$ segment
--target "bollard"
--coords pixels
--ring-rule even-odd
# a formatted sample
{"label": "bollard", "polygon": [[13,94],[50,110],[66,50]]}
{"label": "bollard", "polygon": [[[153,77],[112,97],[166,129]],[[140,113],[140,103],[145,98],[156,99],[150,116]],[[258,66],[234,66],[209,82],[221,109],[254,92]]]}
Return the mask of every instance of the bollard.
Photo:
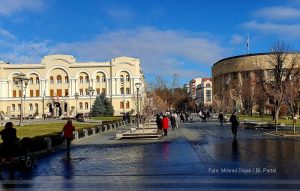
{"label": "bollard", "polygon": [[79,138],[78,137],[78,131],[74,131],[73,134],[74,139],[75,139],[77,142]]}
{"label": "bollard", "polygon": [[52,149],[52,144],[51,137],[45,137],[44,140],[46,143],[47,147],[47,151],[50,152]]}
{"label": "bollard", "polygon": [[96,134],[96,129],[95,128],[91,128],[93,136],[94,135]]}
{"label": "bollard", "polygon": [[87,129],[83,129],[84,137],[88,137],[88,130]]}

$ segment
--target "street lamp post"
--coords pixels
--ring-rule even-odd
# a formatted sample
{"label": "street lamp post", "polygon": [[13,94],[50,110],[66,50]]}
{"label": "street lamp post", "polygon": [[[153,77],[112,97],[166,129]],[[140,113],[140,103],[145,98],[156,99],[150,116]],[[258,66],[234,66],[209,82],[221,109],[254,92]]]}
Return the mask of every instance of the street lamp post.
{"label": "street lamp post", "polygon": [[76,107],[76,116],[78,112],[77,113],[77,108],[79,95],[80,94],[76,93],[75,93],[74,97],[75,95],[76,104],[75,109]]}
{"label": "street lamp post", "polygon": [[90,102],[90,117],[91,119],[92,110],[91,112],[92,107],[91,102],[92,96],[95,90],[91,87],[89,87],[88,92],[89,90]]}
{"label": "street lamp post", "polygon": [[137,91],[137,129],[139,128],[139,124],[140,120],[139,122],[140,117],[139,108],[139,89],[141,85],[142,84],[138,82],[138,83],[135,84]]}
{"label": "street lamp post", "polygon": [[27,78],[25,74],[21,73],[18,73],[14,78],[18,84],[18,88],[19,87],[21,91],[21,96],[20,94],[21,99],[20,116],[19,126],[22,126],[23,124],[23,101],[24,87],[27,87],[29,78]]}

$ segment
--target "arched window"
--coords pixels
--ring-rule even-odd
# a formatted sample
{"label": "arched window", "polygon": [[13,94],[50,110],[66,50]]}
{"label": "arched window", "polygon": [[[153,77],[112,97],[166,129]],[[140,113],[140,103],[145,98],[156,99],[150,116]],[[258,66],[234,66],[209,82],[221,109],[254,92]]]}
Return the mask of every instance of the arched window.
{"label": "arched window", "polygon": [[120,93],[123,94],[124,94],[124,87],[121,87],[120,89]]}
{"label": "arched window", "polygon": [[106,82],[106,76],[102,76],[102,82]]}
{"label": "arched window", "polygon": [[53,84],[54,83],[54,79],[53,76],[50,76],[50,83]]}
{"label": "arched window", "polygon": [[88,83],[89,81],[89,77],[87,75],[85,78],[85,82]]}
{"label": "arched window", "polygon": [[121,84],[125,83],[124,82],[124,76],[122,74],[120,77]]}
{"label": "arched window", "polygon": [[30,77],[29,84],[33,84],[33,79],[34,78]]}
{"label": "arched window", "polygon": [[36,77],[36,84],[39,84],[39,77]]}
{"label": "arched window", "polygon": [[29,106],[29,110],[32,111],[33,110],[33,106],[30,102]]}
{"label": "arched window", "polygon": [[81,101],[79,104],[79,109],[82,110],[83,109],[83,105]]}
{"label": "arched window", "polygon": [[15,111],[16,107],[15,109],[15,104],[12,104],[12,111]]}
{"label": "arched window", "polygon": [[88,110],[89,106],[88,107],[88,102],[85,102],[85,110]]}
{"label": "arched window", "polygon": [[210,83],[207,83],[206,86],[208,89],[210,87]]}
{"label": "arched window", "polygon": [[65,76],[65,83],[69,83],[69,77],[67,76]]}
{"label": "arched window", "polygon": [[58,84],[62,83],[62,79],[61,75],[58,75],[57,78],[57,82]]}
{"label": "arched window", "polygon": [[81,76],[79,77],[80,83],[83,83],[83,77]]}
{"label": "arched window", "polygon": [[38,111],[38,103],[35,103],[35,111]]}
{"label": "arched window", "polygon": [[96,81],[99,82],[100,82],[100,76],[96,76]]}
{"label": "arched window", "polygon": [[126,81],[129,82],[130,80],[130,79],[129,75],[126,75]]}
{"label": "arched window", "polygon": [[120,103],[120,109],[124,109],[124,102],[122,100]]}
{"label": "arched window", "polygon": [[126,104],[126,109],[129,109],[130,105],[129,101],[127,101]]}

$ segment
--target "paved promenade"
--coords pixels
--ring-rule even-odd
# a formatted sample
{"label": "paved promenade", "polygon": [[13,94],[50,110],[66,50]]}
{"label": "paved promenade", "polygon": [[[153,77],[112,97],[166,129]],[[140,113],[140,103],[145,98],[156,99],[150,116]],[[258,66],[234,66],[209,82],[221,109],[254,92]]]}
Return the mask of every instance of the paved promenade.
{"label": "paved promenade", "polygon": [[71,152],[71,160],[66,160],[65,151],[55,152],[46,157],[39,159],[38,167],[31,172],[25,173],[15,172],[12,178],[7,172],[2,172],[1,179],[2,190],[300,190],[300,140],[271,136],[260,131],[239,129],[237,142],[233,141],[229,125],[221,128],[217,122],[181,124],[174,132],[170,128],[168,136],[161,139],[115,140],[115,134],[119,129],[82,140],[73,144]]}

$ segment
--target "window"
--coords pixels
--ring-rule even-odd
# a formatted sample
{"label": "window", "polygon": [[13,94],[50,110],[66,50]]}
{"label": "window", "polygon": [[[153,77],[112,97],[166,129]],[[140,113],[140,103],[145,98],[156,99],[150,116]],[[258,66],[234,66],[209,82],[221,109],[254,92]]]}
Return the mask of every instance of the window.
{"label": "window", "polygon": [[126,103],[126,109],[129,109],[130,105],[128,100]]}
{"label": "window", "polygon": [[18,104],[18,111],[21,111],[21,104]]}
{"label": "window", "polygon": [[33,90],[30,90],[30,97],[31,97],[35,96],[33,94]]}
{"label": "window", "polygon": [[39,84],[39,77],[36,77],[36,84]]}
{"label": "window", "polygon": [[206,102],[211,102],[211,90],[206,90]]}
{"label": "window", "polygon": [[15,111],[16,107],[15,109],[15,104],[12,104],[12,111]]}
{"label": "window", "polygon": [[21,97],[23,95],[21,90],[19,90],[19,97]]}
{"label": "window", "polygon": [[32,111],[33,110],[33,106],[30,102],[29,106],[29,110]]}
{"label": "window", "polygon": [[68,93],[68,89],[65,89],[65,96],[66,96],[70,95]]}
{"label": "window", "polygon": [[85,102],[85,110],[88,110],[89,106],[88,107],[88,102]]}
{"label": "window", "polygon": [[207,82],[206,86],[207,88],[211,87],[209,82],[208,84]]}
{"label": "window", "polygon": [[99,84],[100,80],[100,77],[98,76],[96,76],[96,80]]}
{"label": "window", "polygon": [[38,104],[36,102],[35,107],[35,111],[38,111]]}
{"label": "window", "polygon": [[56,96],[61,97],[62,95],[62,89],[57,89],[57,91]]}
{"label": "window", "polygon": [[102,76],[102,82],[106,82],[106,77],[104,76]]}
{"label": "window", "polygon": [[85,95],[89,95],[89,93],[88,89],[85,89]]}
{"label": "window", "polygon": [[13,97],[17,97],[17,93],[16,90],[13,90]]}
{"label": "window", "polygon": [[61,84],[62,83],[62,79],[61,75],[58,75],[57,78],[57,84]]}
{"label": "window", "polygon": [[36,97],[39,97],[40,95],[40,94],[39,90],[36,90]]}
{"label": "window", "polygon": [[124,102],[122,102],[124,101],[120,102],[120,109],[124,109]]}
{"label": "window", "polygon": [[52,89],[50,89],[50,96],[53,97],[54,95],[54,90]]}
{"label": "window", "polygon": [[120,90],[121,94],[124,94],[124,87],[120,88]]}
{"label": "window", "polygon": [[80,89],[79,92],[80,95],[83,95],[83,89]]}
{"label": "window", "polygon": [[126,94],[130,94],[130,88],[126,88]]}
{"label": "window", "polygon": [[69,79],[68,76],[65,76],[65,83],[69,83]]}
{"label": "window", "polygon": [[106,94],[106,88],[102,88],[102,93],[105,94]]}
{"label": "window", "polygon": [[85,78],[85,82],[88,83],[89,83],[89,77],[87,75]]}
{"label": "window", "polygon": [[81,101],[79,104],[79,109],[82,110],[83,109],[83,105]]}
{"label": "window", "polygon": [[130,79],[129,75],[126,75],[126,81],[129,82],[130,80]]}
{"label": "window", "polygon": [[100,88],[96,88],[96,91],[97,95],[100,95]]}
{"label": "window", "polygon": [[33,79],[34,78],[30,77],[29,84],[33,84]]}
{"label": "window", "polygon": [[81,76],[79,77],[80,83],[83,83],[83,77]]}
{"label": "window", "polygon": [[50,83],[53,84],[54,83],[54,79],[53,76],[50,76]]}
{"label": "window", "polygon": [[124,76],[122,75],[121,74],[120,79],[121,84],[125,83],[124,82]]}

